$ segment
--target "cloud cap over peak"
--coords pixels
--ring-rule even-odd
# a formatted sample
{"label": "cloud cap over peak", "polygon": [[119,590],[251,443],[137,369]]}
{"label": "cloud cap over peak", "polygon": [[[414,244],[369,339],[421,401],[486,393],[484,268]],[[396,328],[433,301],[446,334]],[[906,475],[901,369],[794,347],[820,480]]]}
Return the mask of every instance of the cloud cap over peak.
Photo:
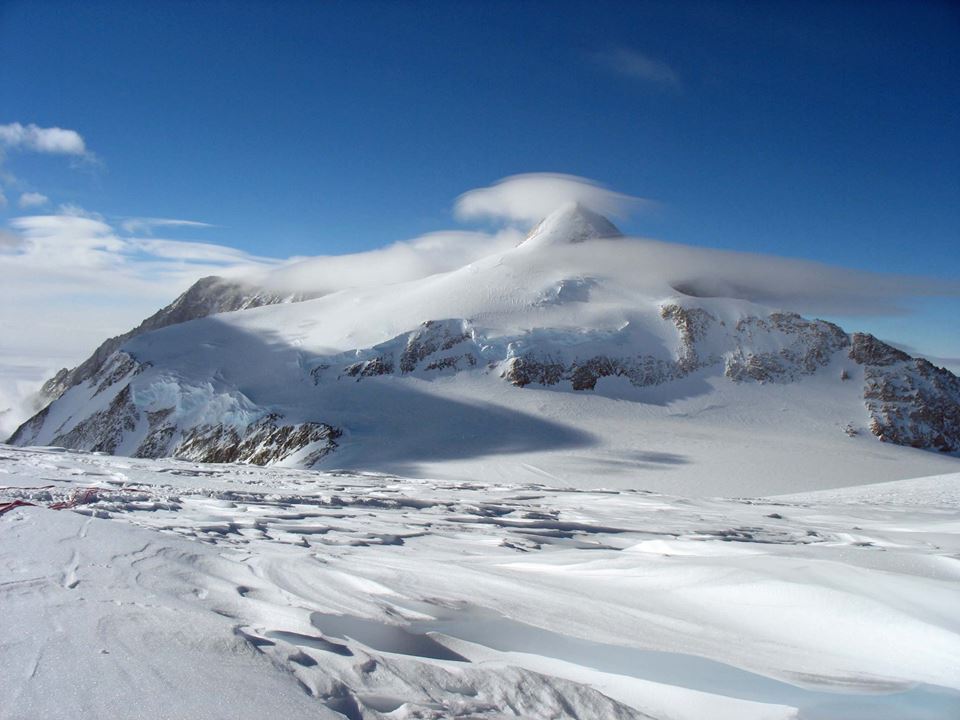
{"label": "cloud cap over peak", "polygon": [[554,173],[530,173],[506,177],[489,186],[472,190],[460,195],[456,201],[454,210],[457,217],[463,220],[484,219],[505,220],[512,223],[531,224],[538,222],[563,205],[577,203],[601,215],[625,217],[644,206],[652,205],[652,201],[613,191],[594,181],[573,175]]}

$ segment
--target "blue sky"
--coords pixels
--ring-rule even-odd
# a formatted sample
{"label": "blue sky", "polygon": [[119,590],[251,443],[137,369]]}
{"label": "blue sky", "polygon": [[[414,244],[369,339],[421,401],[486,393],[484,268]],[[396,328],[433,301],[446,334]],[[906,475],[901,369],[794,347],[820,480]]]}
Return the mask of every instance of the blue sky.
{"label": "blue sky", "polygon": [[[520,172],[559,172],[595,179],[616,191],[657,201],[619,223],[624,230],[677,242],[799,257],[868,270],[960,279],[960,9],[948,2],[863,3],[347,2],[266,3],[0,2],[0,124],[70,129],[82,139],[84,152],[41,152],[26,140],[6,147],[0,171],[5,200],[0,222],[17,233],[18,216],[81,211],[117,228],[132,218],[169,218],[213,225],[162,225],[164,238],[215,243],[267,258],[355,252],[457,225],[451,210],[459,194]],[[960,303],[955,299],[917,301],[915,316],[865,319],[858,325],[939,355],[960,357]]]}

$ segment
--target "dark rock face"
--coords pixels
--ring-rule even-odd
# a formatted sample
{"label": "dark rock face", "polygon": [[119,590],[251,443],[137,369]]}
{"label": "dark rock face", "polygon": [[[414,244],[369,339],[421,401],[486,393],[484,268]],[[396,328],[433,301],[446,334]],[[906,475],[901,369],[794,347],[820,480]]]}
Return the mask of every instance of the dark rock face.
{"label": "dark rock face", "polygon": [[202,462],[237,462],[265,465],[282,460],[314,443],[323,443],[303,463],[309,466],[336,448],[335,439],[341,435],[340,431],[326,424],[309,422],[284,425],[279,424],[281,417],[276,414],[270,414],[247,426],[241,433],[235,427],[220,425],[206,425],[195,428],[185,435],[172,453],[173,457]]}
{"label": "dark rock face", "polygon": [[[310,371],[314,384],[319,384],[327,371],[338,367],[337,376],[359,379],[393,374],[398,370],[403,375],[418,372],[438,372],[446,370],[459,370],[476,367],[479,353],[468,323],[461,320],[425,321],[418,329],[364,351],[368,358],[355,360],[358,353],[354,352],[324,360],[313,367]],[[348,358],[355,361],[341,365]]]}
{"label": "dark rock face", "polygon": [[98,385],[94,396],[98,395],[111,387],[128,375],[144,370],[149,365],[139,363],[130,355],[120,351],[110,359],[94,377]]}
{"label": "dark rock face", "polygon": [[554,360],[548,356],[538,358],[532,355],[515,357],[501,376],[519,388],[532,383],[544,385],[556,385],[567,377],[568,367]]}
{"label": "dark rock face", "polygon": [[[738,348],[727,358],[724,375],[737,382],[749,381],[764,382],[788,382],[804,375],[809,375],[828,364],[835,353],[851,343],[845,332],[835,324],[820,320],[807,320],[794,313],[774,313],[765,318],[747,317],[737,323]],[[775,333],[786,339],[786,345],[776,352],[754,352],[749,349],[753,344],[754,335]]]}
{"label": "dark rock face", "polygon": [[862,365],[885,366],[911,360],[911,356],[904,352],[880,341],[872,335],[864,333],[853,333],[849,357],[857,363]]}
{"label": "dark rock face", "polygon": [[241,283],[229,281],[215,276],[210,276],[199,280],[169,305],[148,318],[131,331],[103,342],[88,359],[73,369],[63,368],[42,385],[41,395],[48,403],[60,397],[66,390],[87,380],[98,373],[113,353],[129,340],[150,331],[219,313],[257,307],[284,302],[294,302],[308,298],[298,295],[282,295]]}
{"label": "dark rock face", "polygon": [[[185,428],[178,425],[173,407],[150,411],[140,410],[134,401],[133,381],[151,366],[138,361],[126,352],[116,352],[88,383],[94,397],[104,392],[117,392],[107,407],[87,416],[67,431],[56,433],[52,441],[55,445],[82,450],[116,454],[125,441],[129,442],[147,430],[135,450],[126,450],[135,457],[154,458],[170,456],[204,462],[240,462],[264,465],[280,461],[312,445],[313,449],[303,462],[311,465],[334,449],[341,431],[329,425],[315,422],[285,423],[278,413],[267,414],[243,428],[222,424]],[[49,417],[51,405],[18,429],[11,441],[21,445],[32,443]]]}
{"label": "dark rock face", "polygon": [[352,364],[344,368],[343,374],[349,377],[373,377],[393,373],[394,368],[393,359],[384,357],[378,357],[371,360],[363,361]]}
{"label": "dark rock face", "polygon": [[715,317],[701,308],[686,308],[676,304],[662,305],[660,314],[663,319],[671,321],[675,325],[680,336],[680,348],[678,353],[677,370],[684,375],[693,371],[706,364],[711,364],[717,360],[703,361],[700,357],[697,350],[697,343],[705,337],[710,327],[717,322]]}
{"label": "dark rock face", "polygon": [[135,430],[139,414],[132,402],[129,382],[116,396],[107,409],[92,414],[68,432],[55,437],[54,444],[65,447],[114,454],[123,441],[125,434]]}
{"label": "dark rock face", "polygon": [[7,442],[13,445],[28,445],[32,444],[43,426],[47,421],[51,406],[48,405],[27,421],[20,425]]}
{"label": "dark rock face", "polygon": [[176,424],[166,422],[173,413],[175,408],[168,408],[157,411],[146,413],[149,428],[147,436],[141,443],[134,454],[135,457],[148,458],[164,457],[168,454],[171,442],[176,434],[177,430]]}
{"label": "dark rock face", "polygon": [[883,343],[872,336],[858,333],[854,335],[854,345],[850,353],[851,358],[864,365],[864,397],[866,408],[870,416],[870,429],[880,440],[920,448],[935,449],[945,452],[960,452],[960,378],[924,359],[915,359],[903,352]]}
{"label": "dark rock face", "polygon": [[594,390],[599,379],[606,377],[625,377],[635,386],[642,387],[660,384],[681,377],[690,371],[678,362],[670,362],[649,356],[619,357],[597,356],[565,364],[553,361],[549,358],[539,358],[533,355],[526,355],[512,359],[501,376],[519,388],[532,383],[550,386],[569,381],[574,391]]}
{"label": "dark rock face", "polygon": [[[114,388],[121,383],[126,382],[108,407],[86,418],[69,431],[61,432],[59,427],[53,440],[54,444],[72,448],[113,453],[126,432],[136,427],[137,412],[131,401],[129,380],[150,365],[137,362],[130,354],[118,352],[108,358],[89,380],[97,386],[94,396]],[[50,409],[49,405],[20,426],[9,439],[10,444],[25,445],[34,442],[48,417]]]}
{"label": "dark rock face", "polygon": [[448,322],[444,323],[432,321],[427,321],[416,331],[410,335],[399,362],[401,372],[406,373],[413,372],[417,367],[418,363],[440,351],[447,351],[471,339],[468,333]]}

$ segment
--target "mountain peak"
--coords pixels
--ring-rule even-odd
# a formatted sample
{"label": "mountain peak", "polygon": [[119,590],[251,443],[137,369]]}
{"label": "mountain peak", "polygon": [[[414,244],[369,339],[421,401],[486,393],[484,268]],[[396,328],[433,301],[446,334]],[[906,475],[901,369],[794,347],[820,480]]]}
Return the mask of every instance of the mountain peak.
{"label": "mountain peak", "polygon": [[622,233],[608,219],[577,202],[571,202],[563,205],[546,217],[532,229],[523,243],[525,245],[540,246],[570,244],[580,243],[589,240],[622,237]]}

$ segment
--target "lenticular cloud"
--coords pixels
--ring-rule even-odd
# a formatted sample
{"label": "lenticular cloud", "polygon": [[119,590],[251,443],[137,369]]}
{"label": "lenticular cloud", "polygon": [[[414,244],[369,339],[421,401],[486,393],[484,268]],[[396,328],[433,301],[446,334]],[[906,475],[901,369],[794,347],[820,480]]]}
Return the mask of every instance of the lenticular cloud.
{"label": "lenticular cloud", "polygon": [[532,224],[544,218],[560,206],[570,203],[578,203],[600,214],[624,217],[651,201],[610,190],[590,179],[564,174],[542,173],[530,173],[507,177],[487,187],[475,189],[462,194],[456,201],[455,212],[460,219],[467,220],[490,218],[511,222]]}

